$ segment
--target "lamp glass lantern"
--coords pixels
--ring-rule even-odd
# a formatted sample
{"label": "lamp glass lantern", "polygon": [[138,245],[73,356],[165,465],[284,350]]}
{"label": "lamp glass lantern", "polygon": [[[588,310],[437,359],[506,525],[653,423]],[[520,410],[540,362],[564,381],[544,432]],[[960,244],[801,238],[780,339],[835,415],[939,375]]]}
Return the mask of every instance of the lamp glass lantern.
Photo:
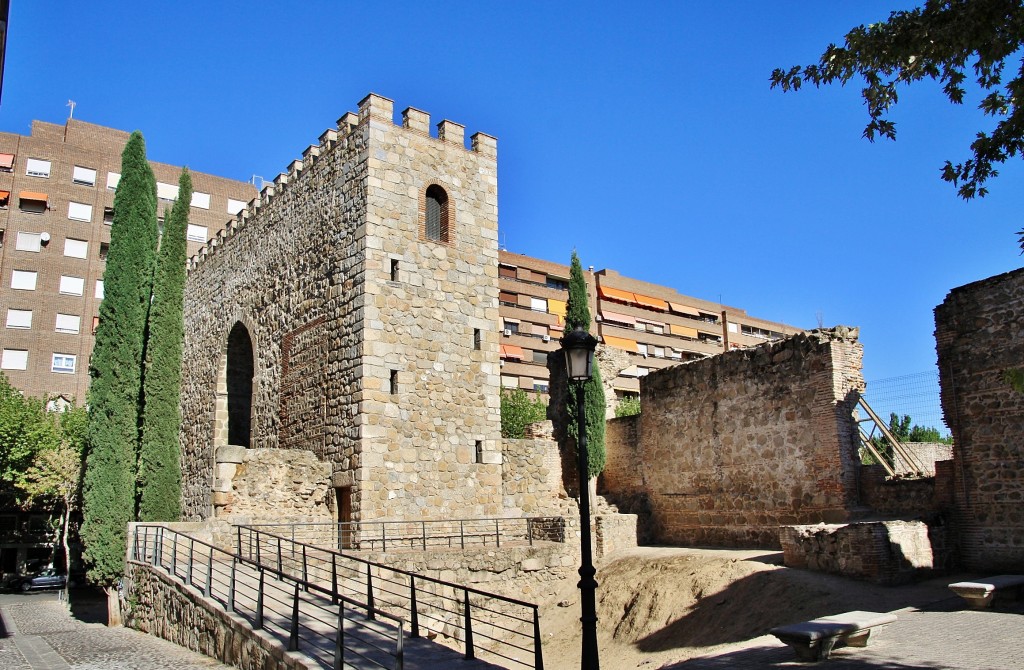
{"label": "lamp glass lantern", "polygon": [[572,381],[579,382],[588,381],[592,376],[593,358],[597,343],[597,339],[579,326],[578,326],[562,338],[562,346],[565,351],[565,355],[568,378]]}

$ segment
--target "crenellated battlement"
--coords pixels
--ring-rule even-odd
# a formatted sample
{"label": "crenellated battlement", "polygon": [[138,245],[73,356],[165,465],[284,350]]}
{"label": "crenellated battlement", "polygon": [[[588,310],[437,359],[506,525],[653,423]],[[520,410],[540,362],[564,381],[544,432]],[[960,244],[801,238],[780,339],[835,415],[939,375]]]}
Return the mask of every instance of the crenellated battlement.
{"label": "crenellated battlement", "polygon": [[497,160],[497,138],[478,131],[470,137],[470,147],[466,147],[465,126],[446,119],[441,120],[436,126],[436,137],[430,134],[430,113],[409,106],[402,112],[400,124],[394,122],[394,104],[392,100],[371,92],[358,103],[358,112],[346,112],[336,121],[336,128],[327,128],[319,137],[318,143],[309,145],[302,153],[302,158],[288,163],[287,170],[265,184],[259,193],[188,261],[188,271],[193,270],[242,228],[258,211],[271,203],[273,199],[298,183],[304,173],[337,148],[344,145],[349,138],[361,128],[372,123],[384,123],[438,142],[477,154],[482,158]]}

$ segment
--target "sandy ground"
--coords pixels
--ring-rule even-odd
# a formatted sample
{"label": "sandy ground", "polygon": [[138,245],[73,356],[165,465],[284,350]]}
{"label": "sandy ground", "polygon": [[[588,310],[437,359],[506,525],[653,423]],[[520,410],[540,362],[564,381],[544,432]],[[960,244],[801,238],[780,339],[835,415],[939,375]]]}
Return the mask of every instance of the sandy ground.
{"label": "sandy ground", "polygon": [[[642,547],[610,557],[598,570],[599,643],[602,667],[612,670],[636,668],[654,669],[764,635],[776,626],[852,610],[888,611],[935,602],[949,597],[948,578],[897,587],[885,587],[829,575],[781,567],[781,553],[766,551]],[[574,581],[566,581],[558,591],[542,602],[541,618],[544,641],[545,667],[551,670],[575,670],[579,668],[580,628],[579,592]]]}

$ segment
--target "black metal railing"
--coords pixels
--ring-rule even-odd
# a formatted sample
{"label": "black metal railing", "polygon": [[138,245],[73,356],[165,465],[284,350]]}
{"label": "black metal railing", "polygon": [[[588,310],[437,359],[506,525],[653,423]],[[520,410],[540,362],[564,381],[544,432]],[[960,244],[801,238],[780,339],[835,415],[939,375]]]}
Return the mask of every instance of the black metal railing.
{"label": "black metal railing", "polygon": [[[537,605],[478,589],[396,568],[340,551],[332,544],[325,546],[293,539],[286,526],[275,527],[278,532],[269,532],[265,526],[238,526],[236,539],[239,556],[304,583],[316,584],[330,592],[332,600],[347,597],[366,603],[373,611],[385,611],[410,622],[410,637],[415,638],[425,634],[436,635],[435,641],[446,641],[464,653],[466,659],[488,656],[505,666],[543,669],[543,657]],[[297,538],[303,532],[296,528]]]}
{"label": "black metal railing", "polygon": [[565,542],[565,520],[561,517],[522,517],[518,518],[502,518],[396,521],[290,524],[259,524],[246,527],[286,538],[292,541],[345,551],[386,551],[399,549],[428,550],[440,548],[457,548],[461,549],[492,546],[496,547],[524,545],[533,546],[535,542]]}
{"label": "black metal railing", "polygon": [[280,561],[276,568],[248,557],[230,553],[193,537],[162,526],[136,524],[131,541],[128,560],[164,570],[173,578],[202,592],[205,597],[218,603],[226,610],[247,619],[254,629],[265,629],[285,642],[289,651],[301,651],[326,667],[339,669],[348,664],[360,667],[402,670],[404,659],[405,620],[350,596],[345,596],[283,569]]}

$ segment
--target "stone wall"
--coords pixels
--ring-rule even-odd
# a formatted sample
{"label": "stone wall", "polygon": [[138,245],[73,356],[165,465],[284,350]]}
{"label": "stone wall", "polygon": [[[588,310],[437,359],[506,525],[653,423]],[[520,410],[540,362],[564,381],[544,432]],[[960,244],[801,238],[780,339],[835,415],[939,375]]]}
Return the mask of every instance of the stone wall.
{"label": "stone wall", "polygon": [[891,585],[909,582],[942,567],[943,562],[933,549],[932,530],[924,521],[881,521],[849,524],[828,524],[789,526],[779,529],[785,566],[832,573],[882,584]]}
{"label": "stone wall", "polygon": [[606,470],[598,477],[599,492],[611,492],[616,496],[628,496],[647,492],[642,477],[642,469],[635,467],[640,458],[639,432],[640,428],[640,415],[616,418],[607,421],[605,437],[606,453]]}
{"label": "stone wall", "polygon": [[[409,107],[396,127],[391,100],[371,94],[360,103],[359,114],[346,114],[279,177],[190,263],[185,309],[186,332],[182,391],[183,499],[187,519],[211,515],[215,449],[227,444],[233,389],[239,388],[228,364],[246,353],[227,333],[241,327],[252,341],[251,447],[302,449],[331,465],[333,486],[349,489],[352,520],[501,516],[502,511],[498,333],[492,327],[498,318],[496,140],[478,132],[466,150],[463,126],[443,120],[432,138],[427,113]],[[441,239],[428,239],[426,232],[427,189],[445,193]]]}
{"label": "stone wall", "polygon": [[562,467],[557,443],[549,439],[502,439],[503,464],[502,485],[504,511],[503,516],[531,516],[551,514],[558,511],[557,502],[568,498],[562,483]]}
{"label": "stone wall", "polygon": [[292,523],[333,523],[330,496],[332,496],[330,464],[321,461],[311,452],[286,449],[247,449],[231,445],[217,448],[217,476],[213,501],[217,518],[237,524],[280,523],[283,518]]}
{"label": "stone wall", "polygon": [[959,548],[964,565],[971,570],[990,572],[1024,571],[1024,394],[1013,389],[1006,378],[1007,371],[1024,369],[1024,268],[953,289],[935,310],[936,336],[943,414],[954,438],[954,467],[955,499],[958,512]]}
{"label": "stone wall", "polygon": [[243,670],[304,670],[308,667],[299,655],[286,652],[280,643],[265,633],[253,631],[247,622],[238,616],[223,611],[219,605],[205,599],[162,573],[128,562],[124,579],[125,590],[122,608],[125,625],[156,636]]}
{"label": "stone wall", "polygon": [[861,465],[860,484],[860,496],[862,504],[870,507],[873,513],[878,516],[907,517],[932,515],[943,510],[936,496],[936,477],[920,477],[904,479],[888,477],[882,465]]}
{"label": "stone wall", "polygon": [[853,409],[864,384],[860,371],[862,351],[855,329],[838,328],[799,335],[780,341],[652,372],[642,382],[638,457],[616,454],[604,482],[641,482],[649,496],[655,541],[675,544],[778,547],[778,526],[784,524],[846,521],[858,503],[857,479],[859,464]]}
{"label": "stone wall", "polygon": [[953,446],[949,444],[925,442],[906,442],[902,444],[905,449],[911,453],[913,462],[904,462],[900,452],[894,452],[893,457],[893,468],[899,474],[911,473],[917,471],[917,464],[923,465],[922,475],[935,475],[935,463],[952,459]]}

